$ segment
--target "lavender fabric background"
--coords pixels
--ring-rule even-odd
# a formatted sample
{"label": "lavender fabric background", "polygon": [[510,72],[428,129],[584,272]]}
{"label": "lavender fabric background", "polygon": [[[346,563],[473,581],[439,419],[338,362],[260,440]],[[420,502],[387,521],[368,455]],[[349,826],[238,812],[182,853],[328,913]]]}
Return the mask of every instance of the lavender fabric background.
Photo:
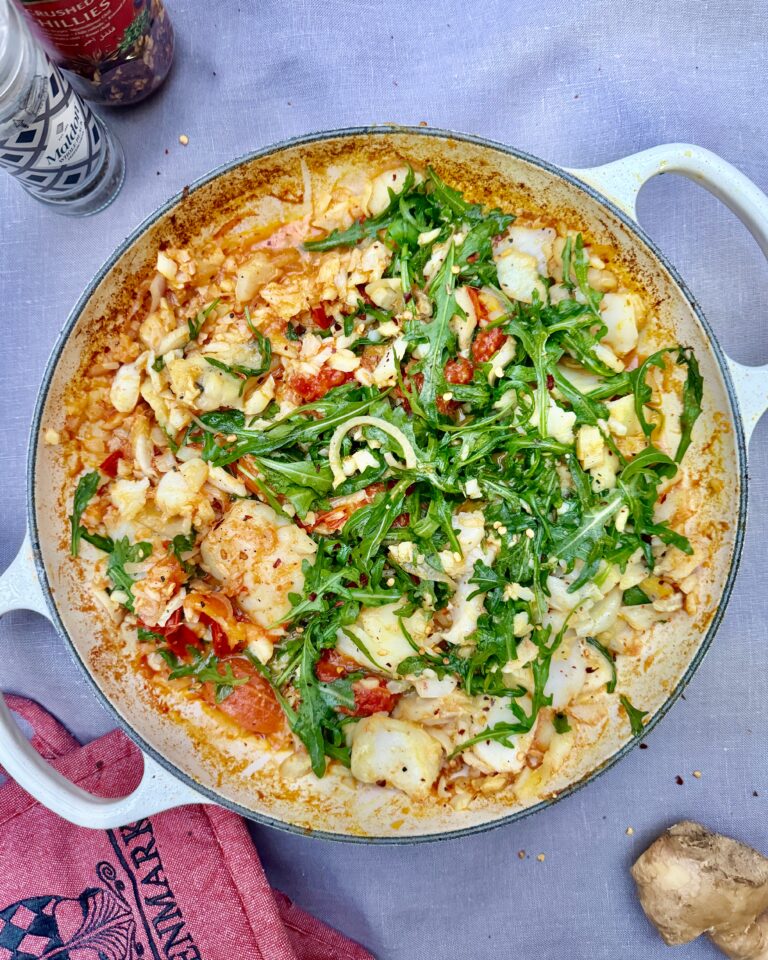
{"label": "lavender fabric background", "polygon": [[[416,3],[337,0],[240,0],[168,0],[178,37],[177,64],[164,90],[143,107],[108,115],[127,151],[128,175],[122,194],[104,214],[77,222],[57,217],[24,195],[9,178],[0,177],[0,299],[4,332],[0,374],[0,459],[3,481],[0,569],[9,563],[23,537],[26,440],[39,380],[50,348],[72,305],[101,262],[140,220],[184,184],[240,153],[308,131],[373,122],[420,122],[488,136],[563,165],[587,167],[666,141],[691,141],[715,150],[767,189],[768,1],[657,0],[645,4],[614,0]],[[738,583],[719,636],[685,695],[647,742],[588,788],[530,820],[462,841],[373,849],[306,839],[253,828],[270,879],[305,908],[363,942],[382,960],[516,956],[546,960],[562,957],[651,960],[668,952],[640,912],[626,869],[652,838],[674,820],[692,816],[768,851],[768,772],[766,764],[768,657],[764,568],[768,530],[768,421],[755,431],[751,451],[751,519]],[[670,177],[651,182],[639,200],[640,220],[687,279],[731,357],[749,364],[768,362],[765,308],[768,271],[752,239],[728,211],[688,181]],[[18,612],[0,622],[0,687],[41,701],[83,741],[113,726],[46,621]],[[715,950],[703,942],[677,950],[679,960],[715,957]]]}

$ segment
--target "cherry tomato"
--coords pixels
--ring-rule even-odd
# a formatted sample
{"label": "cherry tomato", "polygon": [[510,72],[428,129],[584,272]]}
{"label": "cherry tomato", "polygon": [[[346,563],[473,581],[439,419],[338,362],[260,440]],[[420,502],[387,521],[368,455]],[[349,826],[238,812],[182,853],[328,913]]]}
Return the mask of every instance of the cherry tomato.
{"label": "cherry tomato", "polygon": [[125,456],[122,450],[115,450],[101,463],[100,468],[101,472],[113,479],[117,476],[118,464],[120,460]]}
{"label": "cherry tomato", "polygon": [[448,383],[457,384],[466,384],[472,382],[474,371],[474,365],[471,360],[463,357],[458,357],[448,361],[445,366],[444,371],[445,378]]}
{"label": "cherry tomato", "polygon": [[481,330],[476,336],[472,345],[472,355],[477,363],[489,361],[493,355],[498,352],[508,337],[499,327]]}
{"label": "cherry tomato", "polygon": [[329,329],[334,321],[333,318],[328,316],[323,305],[317,305],[311,308],[311,313],[312,319],[315,325],[322,329]]}
{"label": "cherry tomato", "polygon": [[479,291],[475,287],[469,286],[466,289],[472,303],[478,323],[482,325],[483,322],[487,320],[488,316],[487,308],[481,299]]}
{"label": "cherry tomato", "polygon": [[181,623],[169,629],[167,627],[163,629],[166,644],[169,650],[176,656],[183,659],[188,656],[188,647],[193,647],[200,650],[202,646],[202,641],[192,629],[185,624]]}
{"label": "cherry tomato", "polygon": [[214,654],[218,657],[223,657],[232,653],[233,648],[223,627],[215,620],[205,614],[200,614],[200,621],[210,627]]}
{"label": "cherry tomato", "polygon": [[322,398],[329,390],[343,384],[352,378],[353,374],[349,372],[340,371],[324,366],[316,377],[310,377],[299,375],[292,378],[289,382],[291,387],[306,404]]}
{"label": "cherry tomato", "polygon": [[284,727],[284,718],[282,710],[269,684],[246,659],[238,657],[229,657],[220,659],[219,672],[224,673],[224,665],[230,665],[235,678],[247,678],[248,682],[235,687],[230,695],[216,705],[213,684],[204,684],[203,696],[206,701],[231,718],[246,730],[259,734],[275,734]]}
{"label": "cherry tomato", "polygon": [[[397,702],[397,695],[393,694],[381,683],[375,687],[370,687],[358,681],[353,686],[355,701],[355,708],[353,716],[364,717],[380,712],[390,713]],[[351,711],[343,710],[342,712],[348,713]]]}
{"label": "cherry tomato", "polygon": [[350,658],[341,653],[335,649],[326,649],[321,652],[320,657],[315,667],[315,675],[320,682],[331,682],[356,671],[360,669],[358,664]]}

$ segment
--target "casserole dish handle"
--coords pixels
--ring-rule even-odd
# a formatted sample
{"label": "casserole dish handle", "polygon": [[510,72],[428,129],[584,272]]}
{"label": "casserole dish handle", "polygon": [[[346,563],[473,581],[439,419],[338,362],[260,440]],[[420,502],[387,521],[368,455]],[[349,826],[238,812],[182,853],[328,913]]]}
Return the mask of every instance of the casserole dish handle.
{"label": "casserole dish handle", "polygon": [[[768,258],[768,196],[735,167],[707,149],[684,143],[660,145],[601,166],[587,169],[569,169],[569,173],[595,189],[636,221],[636,199],[643,185],[654,176],[669,173],[679,174],[701,185],[725,204],[744,223],[758,243],[764,255]],[[748,367],[726,357],[736,394],[747,443],[757,423],[768,406],[768,366]]]}
{"label": "casserole dish handle", "polygon": [[[149,756],[143,754],[144,770],[141,782],[133,793],[124,798],[106,799],[94,796],[70,782],[46,762],[31,746],[18,726],[0,694],[0,766],[25,790],[39,802],[65,819],[80,826],[101,829],[116,828],[170,808],[190,803],[207,802],[205,798],[173,776]],[[32,610],[49,618],[48,606],[36,572],[31,546],[27,535],[17,556],[0,578],[0,615],[19,609]]]}

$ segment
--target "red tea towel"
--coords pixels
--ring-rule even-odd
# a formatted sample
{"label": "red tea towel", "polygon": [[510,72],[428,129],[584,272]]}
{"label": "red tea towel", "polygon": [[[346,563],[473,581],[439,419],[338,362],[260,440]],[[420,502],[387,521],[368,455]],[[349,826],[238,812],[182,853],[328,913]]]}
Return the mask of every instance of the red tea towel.
{"label": "red tea towel", "polygon": [[[270,888],[243,819],[228,811],[211,805],[184,806],[115,830],[97,831],[73,826],[40,805],[11,780],[0,786],[0,960],[288,960],[373,960],[366,950],[293,905],[288,898]],[[82,748],[45,710],[28,700],[7,695],[7,705],[33,728],[33,746],[65,776],[91,793],[106,797],[124,796],[141,778],[141,760],[137,748],[118,730]]]}

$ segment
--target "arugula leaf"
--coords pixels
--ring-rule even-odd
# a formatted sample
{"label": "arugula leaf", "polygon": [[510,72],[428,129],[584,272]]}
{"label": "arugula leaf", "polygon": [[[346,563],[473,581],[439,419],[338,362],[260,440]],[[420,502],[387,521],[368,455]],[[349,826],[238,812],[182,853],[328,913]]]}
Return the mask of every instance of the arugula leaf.
{"label": "arugula leaf", "polygon": [[607,420],[609,411],[605,405],[578,390],[565,376],[558,366],[551,363],[548,368],[549,375],[553,378],[554,384],[570,404],[579,424],[596,425],[600,419]]}
{"label": "arugula leaf", "polygon": [[214,688],[214,697],[216,704],[220,704],[233,692],[235,688],[248,683],[248,677],[235,677],[231,663],[222,663],[212,651],[208,653],[198,650],[190,645],[187,649],[190,659],[190,663],[181,663],[170,650],[159,651],[171,668],[169,679],[177,679],[187,677],[191,677],[201,684],[210,683]]}
{"label": "arugula leaf", "polygon": [[89,532],[85,527],[80,526],[80,537],[94,546],[106,553],[111,553],[114,547],[114,542],[111,537]]}
{"label": "arugula leaf", "polygon": [[309,754],[313,772],[320,778],[324,776],[326,769],[326,755],[349,765],[349,753],[341,733],[343,721],[338,712],[342,707],[353,711],[355,704],[354,693],[349,679],[340,679],[327,683],[319,682],[314,671],[320,654],[306,634],[301,652],[296,681],[296,687],[301,698],[294,716],[288,720],[292,730],[303,742]]}
{"label": "arugula leaf", "polygon": [[188,319],[189,342],[194,341],[198,339],[203,326],[207,319],[220,302],[220,298],[217,298],[206,307],[202,309],[192,318]]}
{"label": "arugula leaf", "polygon": [[[247,454],[262,456],[295,444],[311,443],[346,421],[365,412],[384,395],[378,391],[361,389],[346,385],[329,391],[322,400],[299,407],[286,417],[261,430],[251,430],[246,426],[244,413],[237,410],[218,410],[202,414],[196,421],[204,430],[202,458],[218,466],[225,466]],[[216,435],[226,438],[234,435],[235,441],[220,444],[215,440]],[[310,416],[312,412],[324,414],[321,418]],[[348,399],[355,394],[363,396],[359,399]]]}
{"label": "arugula leaf", "polygon": [[141,627],[137,627],[137,636],[138,640],[143,642],[154,641],[163,641],[165,638],[164,634],[148,629]]}
{"label": "arugula leaf", "polygon": [[681,433],[681,438],[674,458],[677,463],[681,462],[691,442],[692,431],[696,421],[702,412],[703,386],[703,381],[696,358],[691,348],[681,347],[678,353],[677,364],[687,364],[688,370],[687,377],[683,391],[683,408],[680,419]]}
{"label": "arugula leaf", "polygon": [[477,590],[467,598],[470,599],[478,594],[486,593],[493,589],[504,589],[507,584],[507,580],[496,571],[480,559],[475,562],[473,575],[470,579],[469,582],[478,586]]}
{"label": "arugula leaf", "polygon": [[498,742],[510,749],[515,748],[515,742],[512,738],[520,734],[527,733],[530,728],[524,720],[516,723],[500,722],[463,741],[449,755],[448,760],[452,759],[468,748],[478,743],[491,741]]}
{"label": "arugula leaf", "polygon": [[239,379],[244,377],[241,389],[241,394],[245,385],[245,381],[251,378],[258,378],[270,369],[272,352],[271,341],[253,328],[254,338],[258,345],[260,358],[259,366],[251,367],[240,364],[234,364],[230,365],[214,357],[204,356],[205,360],[211,365]]}
{"label": "arugula leaf", "polygon": [[320,685],[315,676],[315,667],[320,654],[305,640],[296,687],[301,697],[296,719],[292,727],[294,733],[302,740],[308,751],[313,771],[317,777],[324,777],[326,764],[323,732],[323,722],[328,716],[328,704],[319,691]]}
{"label": "arugula leaf", "polygon": [[96,492],[102,477],[98,471],[92,471],[82,476],[78,482],[74,495],[73,510],[70,519],[71,536],[70,541],[70,551],[72,556],[77,557],[79,553],[79,545],[84,529],[80,523],[82,515]]}
{"label": "arugula leaf", "polygon": [[578,287],[591,311],[595,317],[600,318],[599,306],[604,295],[591,287],[588,281],[589,259],[584,246],[582,233],[578,233],[573,244],[572,261],[571,268],[575,276]]}
{"label": "arugula leaf", "polygon": [[573,252],[573,237],[569,234],[566,238],[562,253],[562,273],[563,277],[562,284],[568,291],[573,291],[576,285],[572,279],[573,274],[571,265]]}
{"label": "arugula leaf", "polygon": [[[634,394],[636,414],[645,435],[650,437],[657,425],[648,421],[645,416],[644,407],[652,401],[652,391],[646,382],[646,375],[652,365],[663,370],[666,355],[675,354],[676,364],[687,366],[687,375],[682,395],[683,408],[680,419],[681,437],[674,459],[677,464],[681,462],[690,444],[692,431],[696,421],[701,414],[703,394],[703,381],[695,355],[690,347],[668,347],[655,352],[644,361],[636,371],[619,375],[623,382],[628,382]],[[615,390],[622,385],[617,379],[612,385]]]}
{"label": "arugula leaf", "polygon": [[652,601],[642,589],[638,586],[634,586],[624,591],[622,599],[623,605],[630,606],[650,604]]}
{"label": "arugula leaf", "polygon": [[373,502],[357,510],[346,523],[343,531],[345,540],[358,537],[359,541],[353,552],[356,559],[363,566],[369,563],[386,536],[392,524],[403,511],[406,490],[410,482],[407,477],[399,481],[389,490],[379,494]]}
{"label": "arugula leaf", "polygon": [[608,664],[611,671],[611,678],[606,684],[606,690],[609,694],[614,692],[617,684],[617,672],[614,658],[610,651],[594,637],[587,637],[586,642],[597,650],[604,658]]}
{"label": "arugula leaf", "polygon": [[401,190],[397,193],[389,189],[389,202],[387,206],[381,213],[374,217],[358,220],[345,230],[334,229],[324,238],[311,241],[305,241],[303,245],[305,250],[313,252],[320,252],[340,247],[353,246],[363,239],[376,236],[383,229],[390,225],[399,212],[400,203],[399,198],[409,193],[415,182],[415,178],[413,170],[409,168]]}
{"label": "arugula leaf", "polygon": [[585,514],[580,524],[573,528],[561,524],[553,527],[551,533],[553,555],[563,560],[570,560],[577,557],[589,559],[591,551],[603,536],[606,524],[610,521],[622,506],[622,496],[616,491],[612,491],[608,498]]}
{"label": "arugula leaf", "polygon": [[132,589],[135,579],[125,570],[126,564],[141,562],[152,554],[152,545],[145,541],[131,545],[127,536],[114,542],[107,564],[107,573],[113,584],[114,589],[124,592],[127,598],[124,605],[130,612],[134,612],[134,599]]}
{"label": "arugula leaf", "polygon": [[257,466],[265,481],[260,481],[257,475],[249,469],[250,459],[240,461],[240,471],[260,489],[277,513],[285,514],[274,494],[282,494],[293,506],[302,520],[317,501],[332,490],[332,474],[328,466],[316,467],[313,463],[301,460],[281,460],[264,457],[253,457],[252,462]]}
{"label": "arugula leaf", "polygon": [[643,433],[648,437],[652,434],[656,426],[655,422],[651,423],[646,419],[644,408],[652,399],[652,391],[646,382],[646,375],[652,365],[664,369],[664,357],[668,351],[667,347],[649,356],[630,376],[634,394],[635,411]]}
{"label": "arugula leaf", "polygon": [[194,549],[196,541],[196,532],[193,528],[188,535],[180,534],[174,536],[171,542],[171,552],[176,558],[186,573],[191,574],[194,569],[194,565],[183,559],[182,554],[190,552]]}
{"label": "arugula leaf", "polygon": [[622,705],[627,715],[630,722],[632,732],[634,736],[638,736],[642,734],[644,730],[643,720],[648,715],[648,711],[643,711],[634,707],[627,697],[622,694],[619,698]]}
{"label": "arugula leaf", "polygon": [[423,384],[419,392],[419,404],[428,421],[434,425],[439,423],[440,416],[436,403],[438,395],[444,391],[445,381],[443,371],[448,341],[452,337],[450,321],[458,309],[454,293],[456,278],[453,272],[455,257],[455,246],[451,243],[444,261],[440,269],[433,279],[430,289],[436,304],[435,318],[428,323],[420,325],[419,335],[426,338],[429,350],[422,367]]}
{"label": "arugula leaf", "polygon": [[673,477],[679,468],[673,460],[653,446],[648,446],[624,467],[618,477],[618,487],[626,504],[629,509],[637,544],[643,551],[649,569],[653,569],[654,561],[649,539],[655,535],[664,542],[676,546],[684,552],[690,555],[693,549],[686,537],[672,530],[665,523],[656,523],[653,516],[655,504],[658,496],[657,489],[663,479]]}
{"label": "arugula leaf", "polygon": [[319,494],[327,494],[332,490],[333,478],[330,468],[325,466],[319,469],[313,463],[300,460],[280,460],[257,455],[255,460],[268,476],[278,474],[286,481],[296,485],[309,488]]}

